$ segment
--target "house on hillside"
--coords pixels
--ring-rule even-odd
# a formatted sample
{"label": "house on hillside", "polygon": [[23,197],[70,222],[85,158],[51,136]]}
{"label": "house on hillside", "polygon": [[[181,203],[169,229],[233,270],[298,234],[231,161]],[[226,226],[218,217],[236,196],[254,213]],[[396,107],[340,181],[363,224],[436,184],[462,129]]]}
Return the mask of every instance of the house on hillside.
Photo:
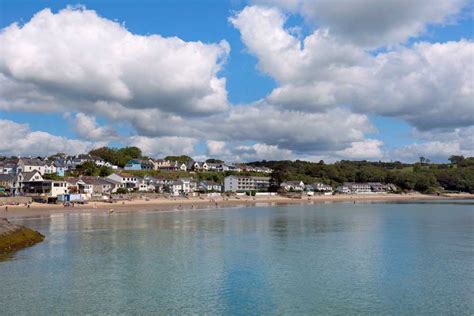
{"label": "house on hillside", "polygon": [[17,161],[11,160],[3,160],[5,161],[0,161],[0,174],[16,174],[17,172]]}
{"label": "house on hillside", "polygon": [[154,160],[150,159],[150,161],[153,165],[154,170],[171,170],[171,171],[180,169],[177,161],[171,161],[163,159],[158,159]]}
{"label": "house on hillside", "polygon": [[31,172],[35,170],[39,172],[43,176],[46,172],[47,166],[46,162],[40,159],[36,158],[20,158],[18,161],[17,169],[17,173],[24,172]]}
{"label": "house on hillside", "polygon": [[238,165],[230,164],[225,164],[224,167],[226,170],[223,171],[228,171],[241,172],[242,170]]}
{"label": "house on hillside", "polygon": [[75,157],[71,160],[71,169],[75,169],[76,167],[77,166],[86,162],[93,162],[96,166],[101,167],[105,167],[113,169],[118,169],[118,167],[110,163],[99,157],[90,155],[91,154],[82,154]]}
{"label": "house on hillside", "polygon": [[126,165],[124,166],[124,170],[137,170],[135,171],[142,170],[153,170],[154,168],[154,166],[152,162],[144,160],[138,159],[133,159],[129,161],[128,161]]}
{"label": "house on hillside", "polygon": [[55,170],[56,175],[63,177],[65,176],[65,173],[67,169],[67,166],[63,164],[56,162],[53,163],[56,170],[56,172]]}
{"label": "house on hillside", "polygon": [[293,191],[300,192],[304,191],[305,187],[305,183],[304,185],[303,181],[285,181],[280,184],[280,187],[284,190],[288,192]]}
{"label": "house on hillside", "polygon": [[186,169],[189,171],[208,171],[209,169],[208,163],[204,162],[191,161],[186,165]]}

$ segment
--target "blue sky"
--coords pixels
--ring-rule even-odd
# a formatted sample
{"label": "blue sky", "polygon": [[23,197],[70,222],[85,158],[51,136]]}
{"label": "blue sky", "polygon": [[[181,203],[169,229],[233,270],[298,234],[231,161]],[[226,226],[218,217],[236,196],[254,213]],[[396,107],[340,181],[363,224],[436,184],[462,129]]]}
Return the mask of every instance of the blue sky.
{"label": "blue sky", "polygon": [[[178,37],[186,42],[198,41],[211,45],[224,40],[230,45],[230,51],[225,62],[216,76],[226,80],[225,88],[230,108],[256,107],[255,102],[271,103],[269,97],[274,89],[299,85],[310,88],[317,79],[305,74],[303,82],[275,72],[270,64],[280,56],[268,56],[265,47],[258,48],[258,38],[253,45],[250,39],[244,40],[244,30],[229,21],[229,17],[236,16],[256,3],[244,1],[84,1],[78,3],[66,1],[11,1],[1,0],[0,5],[0,26],[4,28],[17,21],[20,25],[27,24],[36,13],[50,7],[54,14],[70,5],[80,5],[95,11],[100,18],[118,22],[130,33],[147,36],[158,34],[164,37]],[[306,140],[300,145],[294,145],[299,139],[292,142],[276,137],[242,137],[234,142],[231,136],[207,138],[203,136],[196,137],[190,153],[188,148],[181,152],[200,156],[219,155],[241,159],[276,158],[330,159],[357,158],[389,160],[393,158],[409,160],[426,151],[436,160],[446,159],[446,151],[432,149],[444,146],[435,141],[469,133],[473,122],[468,119],[451,120],[446,124],[440,117],[444,109],[434,111],[433,124],[424,121],[418,113],[409,113],[409,105],[403,104],[408,109],[392,110],[399,105],[379,111],[361,104],[357,105],[341,101],[331,106],[349,109],[350,113],[365,115],[374,128],[367,130],[360,126],[363,137],[356,136],[341,140],[334,146]],[[143,130],[136,121],[116,118],[112,115],[90,112],[67,106],[62,110],[28,110],[24,108],[0,107],[0,119],[16,123],[28,124],[31,131],[41,131],[64,138],[113,145],[131,145],[132,141],[124,141],[119,137],[103,139],[86,137],[75,129],[75,114],[82,112],[91,117],[96,128],[115,126],[115,133],[123,137],[173,137],[173,131],[152,132]],[[420,42],[437,43],[443,44],[452,41],[458,43],[465,39],[470,45],[473,38],[472,3],[467,1],[454,8],[446,5],[446,21],[439,22],[439,13],[434,17],[428,17],[421,11],[419,19],[426,29],[422,31],[415,31],[404,41],[381,43],[369,48],[361,46],[360,51],[375,57],[380,53],[398,52],[402,48],[411,49]],[[276,10],[287,18],[285,29],[297,26],[302,30],[299,36],[300,40],[309,37],[315,30],[326,28],[324,16],[319,15],[315,18],[298,9],[285,7],[276,1],[262,1],[267,9]],[[297,99],[285,101],[283,105],[269,104],[281,111],[287,111],[291,115],[300,110]],[[337,34],[337,21],[326,22],[331,33],[341,45],[342,38],[349,43],[352,39],[351,34]],[[379,141],[375,155],[364,157],[354,147],[360,144],[374,146],[373,140]],[[472,152],[471,143],[461,143],[456,147],[449,147],[463,154]],[[259,23],[259,19],[241,14],[238,18],[247,23]],[[219,152],[209,148],[208,140],[223,143]],[[318,122],[308,122],[299,127],[305,129],[318,128]],[[193,124],[208,118],[188,118],[187,114],[182,114],[184,119]],[[452,108],[474,109],[471,104],[458,106],[452,97]],[[303,110],[310,116],[320,112],[320,105],[312,105],[316,110]],[[162,150],[151,145],[149,151],[154,154],[167,154]],[[251,147],[257,144],[267,145],[262,153]],[[412,107],[427,104],[432,100],[417,100]],[[451,115],[461,117],[465,113],[453,111]],[[192,133],[175,136],[192,138]],[[408,147],[415,148],[415,152],[406,153]],[[264,133],[272,133],[271,128],[265,128]],[[12,153],[10,149],[3,149],[4,154]],[[320,69],[314,68],[312,73],[319,74]],[[390,95],[386,95],[387,101],[394,98]],[[472,80],[468,75],[461,80]],[[235,153],[229,148],[240,148]],[[360,98],[376,99],[365,95]],[[399,84],[388,81],[386,85]],[[404,94],[401,88],[396,94]],[[384,96],[376,96],[380,100],[384,100]],[[467,70],[473,64],[466,64]],[[451,57],[446,54],[446,62]],[[422,69],[420,75],[428,70]],[[334,84],[341,84],[339,79]],[[324,78],[326,84],[330,79]]]}

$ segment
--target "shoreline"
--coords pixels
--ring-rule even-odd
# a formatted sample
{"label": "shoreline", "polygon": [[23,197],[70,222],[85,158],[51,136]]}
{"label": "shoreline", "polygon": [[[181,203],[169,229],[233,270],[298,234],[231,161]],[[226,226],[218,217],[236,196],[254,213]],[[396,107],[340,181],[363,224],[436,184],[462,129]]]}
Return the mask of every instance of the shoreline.
{"label": "shoreline", "polygon": [[16,219],[40,217],[56,215],[83,214],[125,213],[161,211],[186,210],[190,211],[231,207],[264,206],[309,204],[340,202],[395,202],[433,200],[474,199],[474,194],[448,194],[441,196],[427,195],[416,193],[409,194],[361,194],[345,195],[317,196],[298,198],[291,198],[279,196],[273,197],[243,197],[238,199],[235,197],[227,198],[221,197],[214,199],[204,198],[181,198],[169,199],[165,198],[145,199],[139,199],[128,201],[121,201],[116,203],[98,202],[93,202],[83,205],[77,205],[74,207],[65,207],[62,205],[55,205],[36,203],[32,203],[29,208],[22,205],[9,205],[7,212],[4,206],[0,208],[0,217],[14,220]]}

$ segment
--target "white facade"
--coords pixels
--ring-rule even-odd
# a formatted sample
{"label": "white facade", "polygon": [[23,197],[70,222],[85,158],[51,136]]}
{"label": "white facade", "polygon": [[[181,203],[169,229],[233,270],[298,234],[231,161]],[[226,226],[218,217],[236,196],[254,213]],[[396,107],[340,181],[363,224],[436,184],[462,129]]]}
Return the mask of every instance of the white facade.
{"label": "white facade", "polygon": [[67,182],[63,181],[51,181],[51,190],[49,196],[53,197],[57,197],[59,195],[66,194],[70,191],[68,191],[68,186]]}
{"label": "white facade", "polygon": [[303,191],[305,186],[303,182],[301,181],[288,181],[286,182],[282,182],[280,185],[280,187],[287,191]]}
{"label": "white facade", "polygon": [[121,187],[126,188],[130,190],[137,188],[138,188],[138,178],[135,176],[128,174],[121,174],[115,173],[108,176],[107,179],[117,182],[121,184]]}
{"label": "white facade", "polygon": [[224,191],[227,192],[251,191],[256,190],[264,190],[268,189],[269,185],[270,177],[263,177],[241,176],[236,176],[232,175],[224,178]]}
{"label": "white facade", "polygon": [[17,173],[22,172],[31,172],[36,170],[37,171],[42,175],[46,173],[47,164],[43,162],[36,159],[20,158],[18,162]]}
{"label": "white facade", "polygon": [[169,186],[171,190],[171,193],[175,196],[186,194],[190,193],[192,191],[191,188],[191,181],[188,179],[180,179],[176,181],[175,181]]}

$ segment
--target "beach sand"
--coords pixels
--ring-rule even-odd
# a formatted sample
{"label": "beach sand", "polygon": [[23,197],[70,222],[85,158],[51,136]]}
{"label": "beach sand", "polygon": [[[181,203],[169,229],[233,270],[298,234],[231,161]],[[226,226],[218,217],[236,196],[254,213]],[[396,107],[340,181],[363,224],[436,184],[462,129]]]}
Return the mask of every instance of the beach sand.
{"label": "beach sand", "polygon": [[260,206],[266,206],[292,204],[311,204],[327,202],[378,202],[432,200],[455,199],[474,199],[474,194],[446,194],[442,196],[426,195],[415,193],[409,194],[365,194],[317,196],[298,198],[289,198],[281,196],[257,197],[228,197],[230,198],[221,197],[213,199],[196,197],[188,198],[169,198],[139,199],[128,201],[119,201],[115,203],[99,202],[90,202],[84,205],[76,205],[73,207],[65,207],[62,205],[53,205],[49,204],[33,203],[28,207],[24,205],[9,205],[7,211],[5,206],[0,207],[0,217],[11,219],[17,218],[47,216],[55,214],[86,213],[95,213],[99,214],[106,213],[140,212],[149,211],[192,210],[231,207],[240,207],[257,205]]}

